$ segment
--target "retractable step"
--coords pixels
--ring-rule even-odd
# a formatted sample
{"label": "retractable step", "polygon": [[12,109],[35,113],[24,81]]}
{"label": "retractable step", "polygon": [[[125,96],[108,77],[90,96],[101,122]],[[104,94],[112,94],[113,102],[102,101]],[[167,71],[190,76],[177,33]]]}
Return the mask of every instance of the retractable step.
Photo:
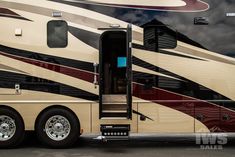
{"label": "retractable step", "polygon": [[114,124],[116,125],[101,125],[100,130],[102,134],[106,139],[113,140],[127,139],[129,138],[130,126],[129,124],[123,125],[118,125]]}
{"label": "retractable step", "polygon": [[128,111],[128,106],[126,104],[120,103],[104,103],[102,107],[102,118],[107,117],[125,118],[127,117]]}
{"label": "retractable step", "polygon": [[100,119],[108,119],[112,118],[119,119],[129,119],[129,114],[128,110],[129,108],[127,103],[127,99],[126,95],[120,94],[105,94],[107,95],[102,95],[102,103],[100,103]]}
{"label": "retractable step", "polygon": [[127,113],[110,113],[112,112],[104,113],[103,111],[102,116],[101,120],[102,119],[110,119],[112,118],[117,119],[127,119]]}
{"label": "retractable step", "polygon": [[103,110],[127,110],[128,106],[126,104],[120,103],[103,103]]}
{"label": "retractable step", "polygon": [[113,102],[120,103],[122,102],[123,104],[125,101],[125,104],[127,100],[126,95],[118,94],[114,94],[116,95],[112,94],[106,95],[108,94],[104,95],[102,95],[102,99],[103,103]]}

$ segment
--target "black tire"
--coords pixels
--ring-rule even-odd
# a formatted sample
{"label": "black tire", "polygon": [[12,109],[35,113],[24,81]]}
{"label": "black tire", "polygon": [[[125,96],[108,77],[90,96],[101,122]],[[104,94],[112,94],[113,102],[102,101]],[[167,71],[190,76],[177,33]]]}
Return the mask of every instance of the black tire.
{"label": "black tire", "polygon": [[[36,128],[35,128],[37,136],[40,142],[45,145],[52,148],[66,148],[71,146],[77,141],[79,136],[80,136],[80,124],[78,119],[72,112],[67,110],[63,108],[52,108],[42,113],[38,119],[36,123]],[[51,117],[55,116],[56,115],[62,116],[64,117],[69,121],[71,129],[70,132],[66,138],[62,140],[58,141],[54,140],[47,135],[45,127],[46,123]]]}
{"label": "black tire", "polygon": [[0,116],[7,116],[14,120],[16,129],[14,135],[8,140],[4,141],[0,141],[0,148],[13,148],[17,146],[23,141],[25,133],[25,129],[23,120],[21,116],[14,110],[6,107],[0,107]]}

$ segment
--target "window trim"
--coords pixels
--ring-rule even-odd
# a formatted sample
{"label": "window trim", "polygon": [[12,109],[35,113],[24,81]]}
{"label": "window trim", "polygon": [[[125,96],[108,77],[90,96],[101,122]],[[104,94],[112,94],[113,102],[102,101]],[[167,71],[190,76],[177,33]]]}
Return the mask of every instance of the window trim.
{"label": "window trim", "polygon": [[[47,46],[50,48],[66,48],[68,45],[68,29],[69,27],[67,21],[63,20],[51,20],[47,22]],[[62,46],[53,46],[50,44],[49,43],[48,37],[49,33],[49,29],[48,28],[50,23],[53,22],[60,22],[58,21],[63,22],[66,24],[66,37],[65,41],[66,39],[66,44]]]}

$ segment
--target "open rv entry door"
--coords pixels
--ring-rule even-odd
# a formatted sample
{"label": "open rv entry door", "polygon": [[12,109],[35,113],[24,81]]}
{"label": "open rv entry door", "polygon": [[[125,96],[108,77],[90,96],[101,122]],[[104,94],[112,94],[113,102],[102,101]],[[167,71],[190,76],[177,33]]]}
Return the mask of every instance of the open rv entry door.
{"label": "open rv entry door", "polygon": [[130,23],[127,28],[127,54],[128,58],[127,63],[127,80],[128,78],[127,83],[128,83],[127,86],[127,97],[128,113],[128,118],[131,119],[132,117],[132,26]]}
{"label": "open rv entry door", "polygon": [[100,118],[119,118],[132,119],[132,27],[130,23],[126,28],[113,27],[107,28],[99,28],[99,30],[104,30],[104,31],[100,38],[99,57],[99,96]]}

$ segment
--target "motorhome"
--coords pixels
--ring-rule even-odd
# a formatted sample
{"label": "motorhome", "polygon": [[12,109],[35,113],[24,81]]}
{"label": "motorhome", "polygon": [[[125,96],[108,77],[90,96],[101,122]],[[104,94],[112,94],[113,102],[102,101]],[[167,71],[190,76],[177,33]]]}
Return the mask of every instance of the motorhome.
{"label": "motorhome", "polygon": [[132,133],[141,134],[173,134],[178,133],[182,134],[235,132],[235,30],[235,2],[228,0],[218,1],[210,0],[72,0],[0,0],[0,148],[13,147],[20,144],[24,136],[25,131],[35,131],[40,141],[49,147],[61,148],[73,145],[78,139],[80,135],[93,134],[99,134],[108,139],[117,139],[128,138]]}

